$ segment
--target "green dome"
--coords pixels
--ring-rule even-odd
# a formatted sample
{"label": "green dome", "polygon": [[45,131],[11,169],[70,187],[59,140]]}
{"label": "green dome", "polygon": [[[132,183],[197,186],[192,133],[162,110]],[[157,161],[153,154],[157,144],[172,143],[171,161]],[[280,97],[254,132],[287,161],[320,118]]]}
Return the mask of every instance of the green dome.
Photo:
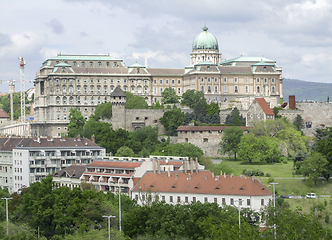
{"label": "green dome", "polygon": [[218,44],[218,42],[215,36],[207,31],[208,29],[205,25],[203,28],[203,32],[199,33],[195,38],[193,42],[193,50],[204,49],[208,49],[217,50],[219,49]]}

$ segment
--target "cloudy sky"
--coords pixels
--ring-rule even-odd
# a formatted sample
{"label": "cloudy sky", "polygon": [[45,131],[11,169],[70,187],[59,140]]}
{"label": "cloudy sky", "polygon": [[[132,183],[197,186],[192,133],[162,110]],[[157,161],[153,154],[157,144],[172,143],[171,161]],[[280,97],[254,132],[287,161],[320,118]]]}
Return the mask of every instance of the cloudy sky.
{"label": "cloudy sky", "polygon": [[[332,1],[328,0],[185,0],[134,0],[119,1],[107,0],[59,0],[55,1],[35,0],[31,1],[11,0],[0,0],[0,80],[19,79],[19,56],[23,56],[27,62],[25,69],[26,81],[32,81],[43,61],[60,53],[75,54],[111,54],[111,56],[123,59],[127,66],[137,62],[144,65],[144,53],[147,52],[149,67],[169,67],[182,68],[189,64],[192,42],[196,35],[201,32],[205,20],[210,32],[216,36],[219,42],[219,47],[223,59],[229,59],[240,56],[262,56],[275,60],[283,69],[283,77],[318,82],[331,82],[332,68]],[[0,92],[8,92],[8,83],[4,81],[0,88]],[[26,89],[30,88],[34,84],[27,82]],[[19,91],[19,85],[17,81],[15,90]]]}

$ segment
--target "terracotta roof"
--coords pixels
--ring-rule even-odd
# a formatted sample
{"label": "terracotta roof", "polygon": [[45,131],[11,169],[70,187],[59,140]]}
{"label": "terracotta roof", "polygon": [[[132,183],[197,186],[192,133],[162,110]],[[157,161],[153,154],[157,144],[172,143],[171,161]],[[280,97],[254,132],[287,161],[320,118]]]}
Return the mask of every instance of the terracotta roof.
{"label": "terracotta roof", "polygon": [[86,166],[91,167],[105,167],[120,168],[133,169],[141,166],[142,162],[138,162],[124,161],[94,161],[94,162]]}
{"label": "terracotta roof", "polygon": [[24,138],[19,144],[16,148],[62,148],[60,147],[67,148],[84,148],[82,149],[91,148],[102,148],[90,140],[86,138],[80,138],[80,141],[76,138],[39,138],[39,143],[37,138]]}
{"label": "terracotta roof", "polygon": [[[177,130],[178,131],[223,131],[227,128],[231,127],[233,126],[179,126]],[[251,127],[241,126],[237,126],[243,130],[247,130]]]}
{"label": "terracotta roof", "polygon": [[1,107],[0,110],[0,118],[10,118],[10,117]]}
{"label": "terracotta roof", "polygon": [[131,177],[134,173],[132,172],[128,174],[119,174],[109,173],[93,172],[86,172],[82,175],[93,175],[108,176],[112,176],[127,177]]}
{"label": "terracotta roof", "polygon": [[133,189],[133,192],[152,190],[153,192],[164,193],[162,192],[175,193],[210,194],[221,195],[231,195],[254,196],[272,195],[272,193],[263,185],[256,180],[249,178],[243,178],[236,176],[232,177],[228,175],[224,176],[219,176],[212,177],[212,173],[207,170],[191,174],[186,174],[183,172],[171,172],[171,176],[169,178],[167,172],[163,172],[160,174],[155,174],[152,172],[146,172],[143,176],[141,180],[137,183]]}
{"label": "terracotta roof", "polygon": [[[166,161],[162,160],[160,160],[160,164],[163,165],[167,165],[182,166],[183,165],[183,161],[168,161],[166,164]],[[158,162],[157,160],[156,163]]]}
{"label": "terracotta roof", "polygon": [[273,111],[271,109],[267,102],[266,102],[264,98],[255,98],[255,99],[258,103],[266,115],[273,115],[273,116],[275,115]]}
{"label": "terracotta roof", "polygon": [[82,165],[72,165],[68,167],[65,167],[67,168],[61,170],[57,172],[50,176],[57,177],[66,177],[66,173],[71,177],[69,178],[74,178],[78,179],[82,176],[86,169],[86,166]]}

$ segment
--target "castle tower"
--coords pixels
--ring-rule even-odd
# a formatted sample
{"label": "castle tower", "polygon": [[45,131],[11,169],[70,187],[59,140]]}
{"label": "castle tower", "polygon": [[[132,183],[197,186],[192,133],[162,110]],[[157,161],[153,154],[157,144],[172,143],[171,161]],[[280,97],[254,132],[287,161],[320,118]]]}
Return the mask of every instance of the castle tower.
{"label": "castle tower", "polygon": [[204,62],[210,62],[215,64],[219,64],[221,60],[221,55],[219,52],[219,47],[217,39],[214,35],[207,31],[208,29],[205,25],[202,29],[203,31],[196,36],[193,42],[192,49],[190,64],[193,65]]}
{"label": "castle tower", "polygon": [[119,128],[126,129],[126,112],[125,108],[126,100],[126,94],[121,90],[120,86],[117,86],[110,96],[111,97],[112,111],[112,125],[114,130],[116,130]]}

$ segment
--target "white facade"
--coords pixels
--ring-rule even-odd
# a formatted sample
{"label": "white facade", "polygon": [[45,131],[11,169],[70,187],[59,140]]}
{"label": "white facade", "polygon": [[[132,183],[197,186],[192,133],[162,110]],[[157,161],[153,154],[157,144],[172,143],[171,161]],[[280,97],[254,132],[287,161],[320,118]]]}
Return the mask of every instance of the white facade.
{"label": "white facade", "polygon": [[12,156],[12,152],[10,151],[1,151],[0,154],[0,184],[1,188],[5,189],[6,188],[8,189],[9,193],[12,193],[13,189],[13,173]]}

